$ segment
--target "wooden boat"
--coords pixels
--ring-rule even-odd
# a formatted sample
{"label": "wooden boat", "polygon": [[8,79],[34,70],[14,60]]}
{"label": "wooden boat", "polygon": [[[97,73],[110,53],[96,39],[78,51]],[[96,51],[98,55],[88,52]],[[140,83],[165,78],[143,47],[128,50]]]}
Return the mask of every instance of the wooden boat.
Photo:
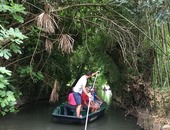
{"label": "wooden boat", "polygon": [[[82,124],[85,124],[86,120],[87,111],[84,110],[82,111],[81,112],[82,117],[76,117],[75,110],[75,108],[72,109],[74,110],[70,110],[66,109],[66,105],[69,105],[65,103],[64,103],[60,105],[55,108],[52,114],[53,117],[55,122],[66,123]],[[103,102],[103,103],[98,111],[94,112],[93,113],[89,112],[88,117],[88,122],[91,122],[97,119],[103,115],[107,107],[107,103],[105,102]]]}

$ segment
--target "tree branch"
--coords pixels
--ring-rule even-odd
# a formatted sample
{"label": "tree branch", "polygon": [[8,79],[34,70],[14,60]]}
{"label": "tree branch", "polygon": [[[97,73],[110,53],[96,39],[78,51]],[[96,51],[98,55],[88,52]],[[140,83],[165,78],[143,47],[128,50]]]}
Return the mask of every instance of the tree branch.
{"label": "tree branch", "polygon": [[60,9],[60,7],[56,10],[52,12],[56,12],[70,8],[84,6],[106,6],[108,4],[101,4],[87,3],[83,3],[85,4],[80,4],[70,5],[65,7],[61,7]]}

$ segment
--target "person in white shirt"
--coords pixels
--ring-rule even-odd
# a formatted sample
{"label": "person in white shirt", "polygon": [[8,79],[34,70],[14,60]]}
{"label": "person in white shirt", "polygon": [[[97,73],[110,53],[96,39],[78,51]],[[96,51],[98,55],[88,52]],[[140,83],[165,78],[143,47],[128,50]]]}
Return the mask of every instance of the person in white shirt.
{"label": "person in white shirt", "polygon": [[89,95],[85,88],[87,83],[87,79],[90,78],[98,73],[98,71],[94,73],[91,72],[91,71],[89,72],[85,75],[81,76],[81,77],[78,81],[73,89],[73,94],[77,105],[76,110],[76,116],[79,117],[80,117],[81,103],[82,100],[81,99],[82,90],[90,99],[92,96],[90,93]]}

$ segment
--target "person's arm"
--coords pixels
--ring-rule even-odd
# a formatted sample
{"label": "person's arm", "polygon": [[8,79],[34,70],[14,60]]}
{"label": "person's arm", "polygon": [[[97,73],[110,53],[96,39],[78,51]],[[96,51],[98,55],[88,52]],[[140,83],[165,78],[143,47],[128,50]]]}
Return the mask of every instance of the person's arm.
{"label": "person's arm", "polygon": [[103,100],[101,100],[96,94],[95,97],[99,100],[103,102]]}
{"label": "person's arm", "polygon": [[98,71],[93,73],[92,74],[93,77],[95,75],[100,72]]}

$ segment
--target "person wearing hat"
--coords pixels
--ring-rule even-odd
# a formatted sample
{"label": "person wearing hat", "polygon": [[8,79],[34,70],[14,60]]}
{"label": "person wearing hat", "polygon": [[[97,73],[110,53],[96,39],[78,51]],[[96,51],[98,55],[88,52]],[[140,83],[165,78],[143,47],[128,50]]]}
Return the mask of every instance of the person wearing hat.
{"label": "person wearing hat", "polygon": [[91,71],[89,72],[85,75],[81,76],[81,77],[78,81],[73,89],[73,94],[77,105],[76,110],[76,116],[79,117],[80,117],[80,112],[82,104],[81,106],[81,104],[82,100],[81,95],[83,91],[90,99],[92,96],[92,95],[88,93],[86,89],[85,88],[85,87],[87,83],[87,79],[90,78],[98,73],[98,71],[94,73],[91,72]]}

